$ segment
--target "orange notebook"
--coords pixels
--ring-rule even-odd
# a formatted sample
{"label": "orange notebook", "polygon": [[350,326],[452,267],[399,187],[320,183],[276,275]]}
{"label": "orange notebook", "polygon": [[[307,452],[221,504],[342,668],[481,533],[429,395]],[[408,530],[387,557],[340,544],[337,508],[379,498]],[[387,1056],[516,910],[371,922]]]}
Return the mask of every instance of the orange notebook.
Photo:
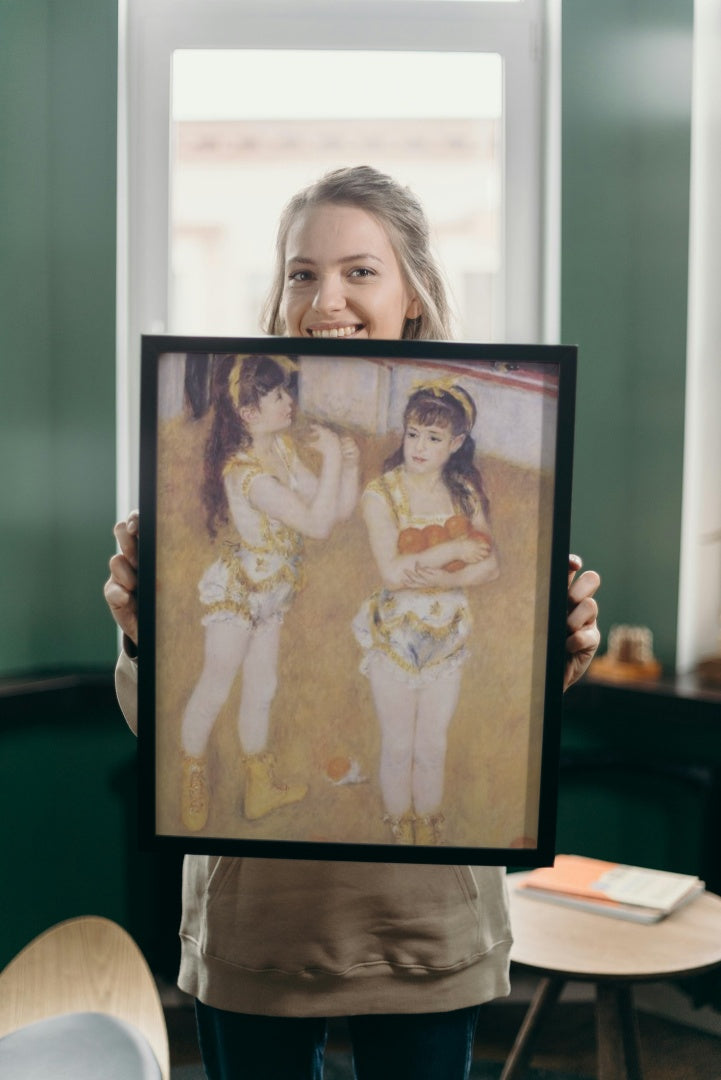
{"label": "orange notebook", "polygon": [[572,855],[557,855],[553,867],[544,867],[531,871],[518,887],[527,896],[582,909],[645,922],[655,922],[704,891],[704,884],[696,876],[673,873]]}

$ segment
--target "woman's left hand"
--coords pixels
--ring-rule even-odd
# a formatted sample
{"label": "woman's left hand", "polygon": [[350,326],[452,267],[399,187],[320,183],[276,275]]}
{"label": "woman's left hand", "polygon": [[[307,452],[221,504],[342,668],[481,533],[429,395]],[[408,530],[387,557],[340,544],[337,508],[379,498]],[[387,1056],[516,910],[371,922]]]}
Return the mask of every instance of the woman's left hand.
{"label": "woman's left hand", "polygon": [[600,642],[600,633],[597,626],[598,607],[594,596],[601,583],[599,575],[594,571],[587,571],[575,577],[582,567],[582,560],[577,555],[570,555],[568,577],[568,606],[566,650],[567,654],[563,686],[564,692],[580,678],[590,665]]}

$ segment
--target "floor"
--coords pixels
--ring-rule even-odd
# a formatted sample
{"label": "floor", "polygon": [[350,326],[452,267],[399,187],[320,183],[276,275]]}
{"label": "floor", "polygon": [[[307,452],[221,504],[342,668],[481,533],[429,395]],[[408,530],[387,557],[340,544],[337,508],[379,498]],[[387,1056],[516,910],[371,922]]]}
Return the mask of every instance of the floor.
{"label": "floor", "polygon": [[[721,1037],[639,1011],[639,1029],[644,1076],[649,1080],[721,1080]],[[592,1000],[560,1002],[541,1032],[533,1060],[534,1066],[590,1077],[596,1076],[594,1015]],[[500,1062],[505,1060],[524,1016],[526,1005],[522,1000],[490,1004],[482,1010],[477,1039],[476,1056],[480,1059]],[[190,1064],[198,1060],[193,1011],[189,1004],[176,1002],[166,1008],[172,1066]],[[342,1045],[346,1036],[341,1022],[331,1028],[330,1039]]]}

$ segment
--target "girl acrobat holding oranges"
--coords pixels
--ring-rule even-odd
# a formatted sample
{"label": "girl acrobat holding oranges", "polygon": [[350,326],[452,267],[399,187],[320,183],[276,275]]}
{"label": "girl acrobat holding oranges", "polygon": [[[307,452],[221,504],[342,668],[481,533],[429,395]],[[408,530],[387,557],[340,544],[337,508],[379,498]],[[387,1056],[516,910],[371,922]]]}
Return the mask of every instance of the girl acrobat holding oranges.
{"label": "girl acrobat holding oranges", "polygon": [[441,843],[443,785],[448,730],[457,705],[471,617],[464,588],[493,581],[500,571],[487,524],[487,502],[480,474],[474,463],[474,441],[471,435],[477,409],[468,392],[451,377],[422,383],[410,395],[404,414],[404,433],[401,448],[385,462],[383,474],[367,486],[361,501],[372,550],[383,584],[365,603],[354,620],[354,632],[365,653],[360,668],[368,676],[381,731],[380,784],[386,820],[397,843],[431,845]]}
{"label": "girl acrobat holding oranges", "polygon": [[302,584],[304,536],[324,540],[338,521],[351,514],[358,495],[358,449],[352,438],[341,438],[321,424],[311,425],[311,440],[323,460],[318,477],[301,462],[288,431],[292,423],[294,403],[289,384],[294,364],[287,357],[256,356],[222,357],[216,361],[214,417],[206,448],[203,493],[210,535],[215,538],[219,524],[230,524],[230,535],[221,546],[221,554],[204,573],[199,583],[200,600],[204,606],[205,656],[203,669],[184,711],[181,734],[182,762],[181,816],[186,829],[197,832],[205,826],[210,806],[206,767],[206,749],[212,728],[241,667],[244,675],[237,729],[245,775],[243,816],[253,820],[306,796],[306,784],[278,784],[273,773],[274,760],[268,749],[271,705],[276,691],[280,630],[284,615]]}

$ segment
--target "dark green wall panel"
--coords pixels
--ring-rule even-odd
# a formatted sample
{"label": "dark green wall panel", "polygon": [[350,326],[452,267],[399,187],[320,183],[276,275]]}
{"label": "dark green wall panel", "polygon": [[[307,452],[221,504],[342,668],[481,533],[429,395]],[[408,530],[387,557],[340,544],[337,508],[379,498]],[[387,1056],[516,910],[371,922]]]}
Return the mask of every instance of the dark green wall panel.
{"label": "dark green wall panel", "polygon": [[0,685],[0,814],[7,885],[0,906],[0,969],[30,940],[56,922],[83,914],[103,915],[120,923],[133,935],[154,969],[172,980],[177,973],[180,890],[180,856],[138,851],[137,742],[124,723],[116,702],[112,678],[109,674],[39,682],[25,693]]}
{"label": "dark green wall panel", "polygon": [[0,631],[0,674],[59,666],[84,667],[111,663],[116,637],[100,593],[112,544],[111,528],[114,517],[115,207],[117,43],[117,0],[0,0],[0,144],[3,148],[0,183],[3,210],[0,216],[0,326],[2,381],[0,400],[0,452],[7,465],[1,480],[0,558],[4,569]]}
{"label": "dark green wall panel", "polygon": [[617,622],[641,623],[652,627],[658,657],[671,669],[675,656],[683,446],[690,150],[692,0],[611,0],[601,5],[585,0],[571,0],[563,5],[563,71],[562,340],[579,345],[579,384],[573,526],[573,544],[603,576],[601,624],[604,631]]}

